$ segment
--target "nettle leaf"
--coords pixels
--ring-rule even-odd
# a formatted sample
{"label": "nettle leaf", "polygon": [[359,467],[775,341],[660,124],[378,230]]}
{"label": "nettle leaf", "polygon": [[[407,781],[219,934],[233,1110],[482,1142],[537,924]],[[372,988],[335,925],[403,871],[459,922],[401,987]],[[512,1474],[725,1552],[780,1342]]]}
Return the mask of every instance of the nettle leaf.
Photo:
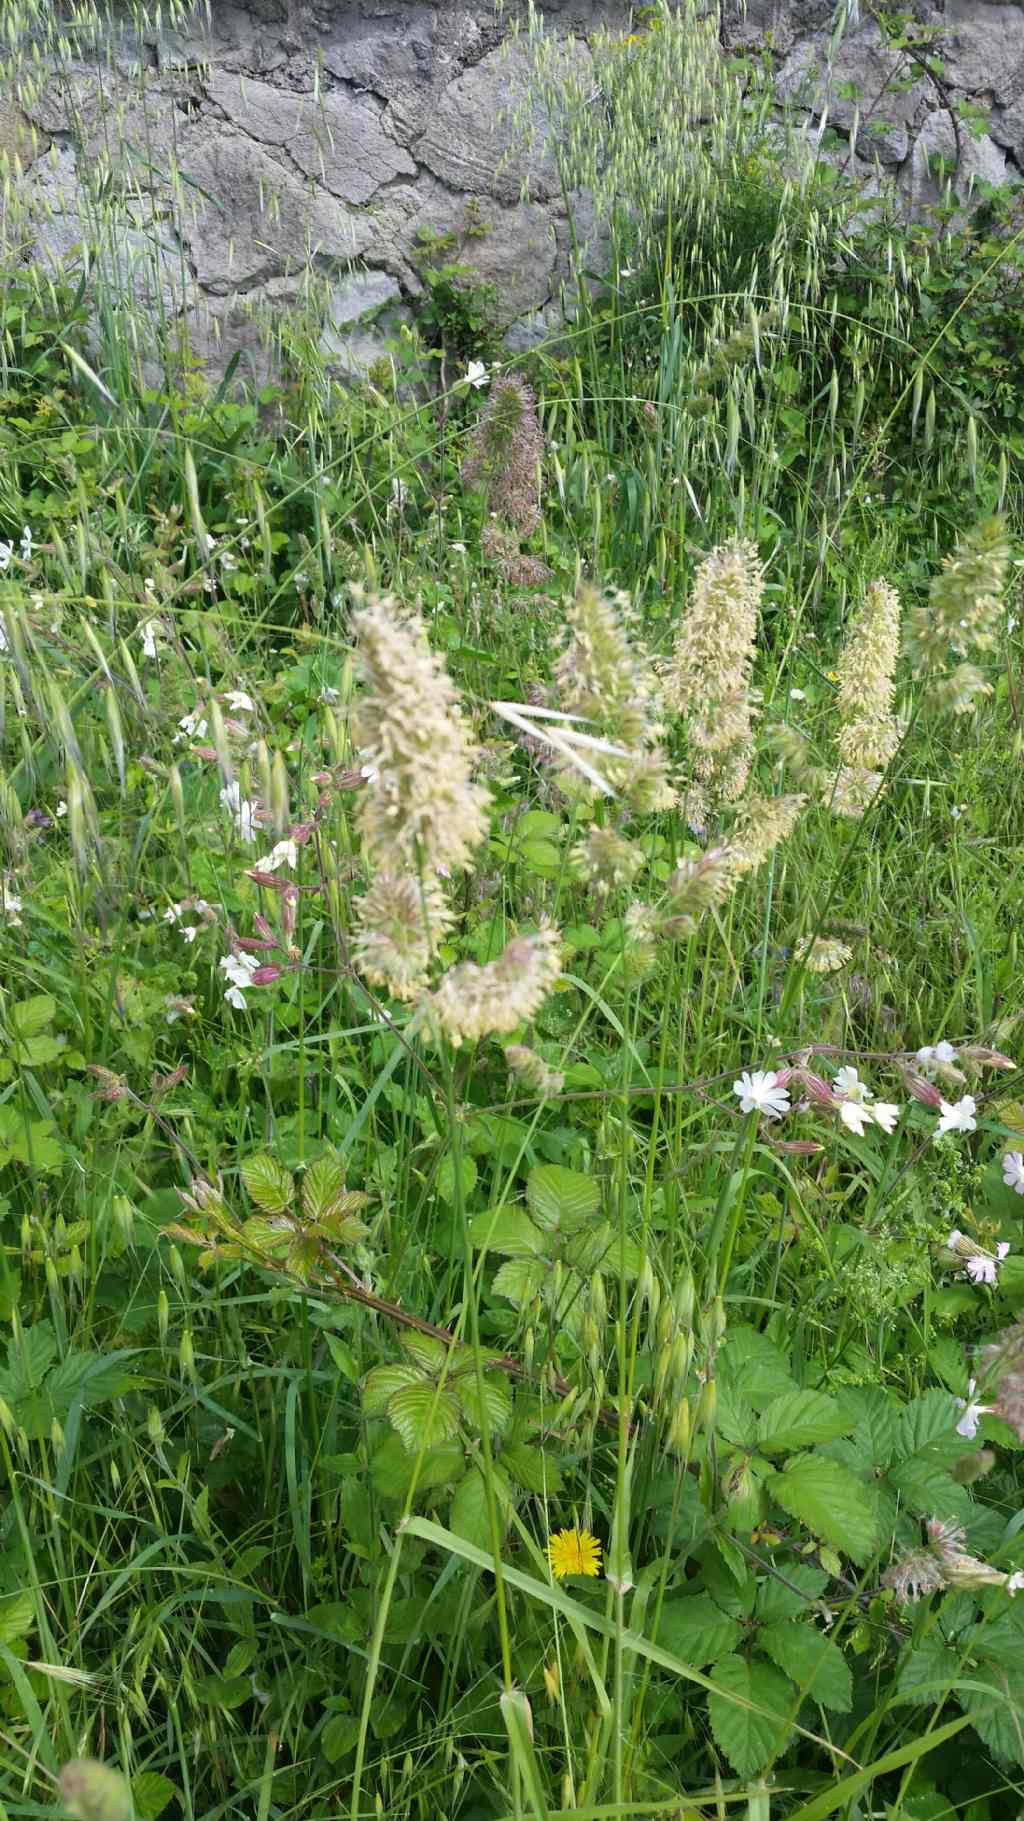
{"label": "nettle leaf", "polygon": [[655,1641],[691,1666],[697,1668],[731,1653],[743,1630],[736,1619],[725,1614],[707,1594],[697,1594],[686,1598],[669,1600],[663,1605]]}
{"label": "nettle leaf", "polygon": [[[456,1168],[454,1155],[448,1152],[442,1159],[438,1168],[436,1180],[438,1193],[447,1203],[453,1203],[456,1198]],[[471,1155],[463,1153],[459,1160],[459,1179],[461,1186],[461,1194],[463,1201],[468,1197],[477,1182],[478,1172],[475,1160]]]}
{"label": "nettle leaf", "polygon": [[838,1712],[849,1712],[852,1705],[852,1677],[850,1668],[839,1646],[811,1625],[780,1620],[762,1629],[758,1636],[758,1647],[796,1683],[801,1692],[823,1706]]}
{"label": "nettle leaf", "polygon": [[57,1008],[56,1000],[51,995],[39,994],[19,1003],[12,1008],[10,1015],[12,1029],[19,1040],[25,1042],[45,1030],[53,1021]]}
{"label": "nettle leaf", "polygon": [[879,1386],[844,1387],[838,1394],[838,1401],[842,1409],[851,1416],[857,1442],[863,1445],[869,1454],[874,1467],[887,1467],[896,1453],[900,1412],[892,1397]]}
{"label": "nettle leaf", "polygon": [[307,1218],[317,1222],[323,1221],[334,1208],[345,1192],[345,1168],[341,1159],[333,1155],[325,1154],[306,1169],[302,1177],[302,1209]]}
{"label": "nettle leaf", "polygon": [[858,1563],[866,1562],[876,1546],[875,1520],[871,1503],[863,1486],[848,1469],[836,1461],[806,1453],[791,1458],[783,1472],[772,1474],[767,1482],[769,1493],[790,1515],[804,1524],[809,1530]]}
{"label": "nettle leaf", "polygon": [[492,1286],[495,1293],[505,1297],[518,1307],[528,1304],[541,1292],[548,1273],[548,1266],[541,1260],[509,1259],[496,1273]]}
{"label": "nettle leaf", "polygon": [[934,1387],[927,1391],[906,1407],[899,1422],[897,1445],[897,1457],[905,1458],[915,1454],[937,1439],[953,1436],[961,1411],[953,1394]]}
{"label": "nettle leaf", "polygon": [[398,1391],[409,1386],[423,1383],[422,1374],[416,1366],[403,1364],[391,1364],[372,1369],[365,1380],[362,1391],[362,1406],[364,1414],[371,1415],[384,1413],[391,1398]]}
{"label": "nettle leaf", "polygon": [[809,1605],[819,1598],[828,1584],[829,1578],[826,1572],[810,1563],[792,1562],[779,1571],[782,1579],[770,1574],[758,1586],[756,1613],[759,1620],[765,1623],[798,1616],[806,1611]]}
{"label": "nettle leaf", "polygon": [[[790,1729],[790,1714],[795,1704],[794,1692],[786,1678],[778,1669],[761,1660],[729,1655],[714,1664],[711,1674],[718,1691],[708,1697],[709,1718],[715,1741],[740,1777],[753,1776],[782,1750]],[[730,1694],[769,1712],[760,1713],[729,1699]]]}
{"label": "nettle leaf", "polygon": [[456,1432],[458,1425],[458,1407],[455,1400],[447,1390],[439,1390],[432,1384],[421,1381],[398,1390],[387,1403],[387,1416],[408,1450],[413,1453],[424,1447],[432,1447],[446,1440]]}
{"label": "nettle leaf", "polygon": [[497,1209],[477,1214],[468,1222],[468,1232],[471,1245],[479,1249],[487,1249],[509,1257],[529,1257],[543,1254],[546,1243],[545,1237],[525,1211],[520,1209]]}
{"label": "nettle leaf", "polygon": [[540,1448],[523,1443],[515,1443],[503,1446],[500,1457],[501,1465],[515,1482],[529,1492],[537,1495],[554,1494],[560,1491],[563,1483],[561,1470],[555,1461]]}
{"label": "nettle leaf", "polygon": [[935,1705],[947,1690],[956,1688],[964,1673],[961,1654],[948,1646],[940,1635],[934,1632],[924,1636],[919,1644],[906,1646],[901,1656],[896,1677],[896,1699],[914,1705]]}
{"label": "nettle leaf", "polygon": [[776,1397],[797,1389],[784,1355],[769,1339],[751,1327],[740,1326],[729,1330],[719,1356],[718,1372],[730,1390],[760,1411]]}
{"label": "nettle leaf", "polygon": [[247,1192],[260,1209],[269,1214],[281,1214],[292,1207],[295,1189],[292,1177],[270,1153],[263,1152],[246,1159],[241,1166],[241,1176]]}
{"label": "nettle leaf", "polygon": [[554,1164],[545,1164],[531,1170],[527,1182],[527,1198],[530,1209],[538,1223],[547,1230],[570,1230],[585,1223],[599,1211],[601,1199],[599,1184],[580,1173]]}
{"label": "nettle leaf", "polygon": [[835,1400],[818,1391],[801,1390],[785,1393],[773,1400],[763,1411],[760,1419],[758,1447],[766,1453],[786,1452],[829,1441],[847,1432],[854,1425]]}
{"label": "nettle leaf", "polygon": [[[456,1487],[449,1515],[449,1527],[458,1536],[484,1550],[492,1550],[492,1538],[485,1480],[480,1470],[473,1467]],[[508,1487],[499,1470],[495,1468],[492,1475],[492,1483],[499,1522],[499,1542],[503,1540],[512,1501]]]}
{"label": "nettle leaf", "polygon": [[485,1412],[489,1430],[501,1435],[509,1426],[513,1411],[513,1400],[508,1384],[495,1376],[484,1376],[482,1386],[478,1383],[474,1371],[460,1375],[452,1387],[469,1423],[478,1433],[483,1429]]}

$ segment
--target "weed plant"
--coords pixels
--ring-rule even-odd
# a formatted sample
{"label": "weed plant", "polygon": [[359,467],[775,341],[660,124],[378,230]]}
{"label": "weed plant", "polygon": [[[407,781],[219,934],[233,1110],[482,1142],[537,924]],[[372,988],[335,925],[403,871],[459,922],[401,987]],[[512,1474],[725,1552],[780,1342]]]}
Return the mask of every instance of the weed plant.
{"label": "weed plant", "polygon": [[[422,1818],[697,1816],[1012,1816],[1021,1775],[1024,1106],[1020,1092],[1021,742],[1014,241],[955,219],[929,247],[883,218],[856,225],[844,187],[794,161],[756,70],[730,68],[688,4],[595,45],[583,93],[533,25],[535,95],[562,124],[563,178],[576,223],[575,317],[518,372],[446,332],[445,371],[414,332],[357,388],[337,387],[319,345],[315,301],[278,330],[286,376],[258,395],[206,380],[169,321],[167,384],[139,368],[152,317],[95,307],[121,204],[99,185],[94,273],[80,292],[12,264],[4,287],[0,419],[0,1315],[0,1804],[5,1815]],[[43,7],[4,20],[12,87],[40,80],[30,44],[67,57]],[[609,225],[611,284],[590,279],[582,191]]]}

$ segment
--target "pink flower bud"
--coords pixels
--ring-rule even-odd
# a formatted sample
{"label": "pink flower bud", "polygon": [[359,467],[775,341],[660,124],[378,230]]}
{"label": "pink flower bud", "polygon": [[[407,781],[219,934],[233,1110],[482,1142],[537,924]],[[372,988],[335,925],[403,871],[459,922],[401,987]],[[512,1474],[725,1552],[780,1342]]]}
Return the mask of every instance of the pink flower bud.
{"label": "pink flower bud", "polygon": [[799,1080],[811,1101],[822,1106],[830,1106],[835,1104],[835,1096],[829,1084],[821,1077],[809,1069],[793,1070],[794,1077]]}
{"label": "pink flower bud", "polygon": [[290,832],[290,838],[299,846],[305,845],[310,839],[314,831],[315,824],[310,821],[293,826]]}
{"label": "pink flower bud", "polygon": [[261,936],[270,941],[275,942],[275,937],[274,932],[267,920],[262,914],[257,914],[254,918],[255,925]]}
{"label": "pink flower bud", "polygon": [[927,1106],[937,1109],[942,1105],[943,1097],[939,1089],[932,1083],[909,1071],[903,1071],[903,1077],[906,1088],[910,1095]]}
{"label": "pink flower bud", "polygon": [[254,938],[236,937],[233,946],[237,949],[250,953],[256,953],[274,950],[278,945],[275,938],[263,939]]}
{"label": "pink flower bud", "polygon": [[790,1155],[809,1156],[822,1153],[826,1147],[820,1143],[807,1140],[778,1140],[769,1141],[771,1148],[780,1153]]}
{"label": "pink flower bud", "polygon": [[960,1050],[959,1054],[961,1058],[971,1061],[983,1066],[1012,1071],[1017,1066],[1012,1060],[1002,1053],[984,1046],[966,1046]]}
{"label": "pink flower bud", "polygon": [[284,970],[278,964],[268,964],[255,969],[251,977],[251,983],[254,987],[271,985],[280,978]]}

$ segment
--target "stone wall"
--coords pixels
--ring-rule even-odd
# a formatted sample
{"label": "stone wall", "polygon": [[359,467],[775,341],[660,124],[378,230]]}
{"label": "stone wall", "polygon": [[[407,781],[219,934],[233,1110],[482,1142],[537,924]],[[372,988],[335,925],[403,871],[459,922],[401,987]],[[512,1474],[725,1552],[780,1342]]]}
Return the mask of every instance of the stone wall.
{"label": "stone wall", "polygon": [[[0,220],[6,257],[73,271],[87,245],[118,286],[165,322],[185,311],[199,352],[216,368],[236,349],[261,367],[259,318],[296,302],[307,262],[331,288],[323,350],[341,371],[358,371],[381,350],[381,335],[422,297],[422,237],[453,235],[453,254],[495,287],[512,348],[527,345],[554,324],[568,265],[568,225],[554,161],[540,138],[528,172],[504,116],[524,99],[522,54],[501,45],[512,9],[491,0],[212,0],[187,29],[139,34],[125,24],[92,54],[81,51],[30,96],[10,80],[0,91],[0,149],[18,157],[17,200]],[[935,197],[934,153],[955,159],[964,198],[978,181],[1017,181],[1024,170],[1024,7],[1019,0],[917,0],[917,17],[938,29],[939,74],[911,54],[890,50],[861,0],[836,47],[832,0],[724,0],[722,50],[771,46],[780,95],[806,124],[809,145],[826,119],[843,137],[845,158],[867,184],[891,183],[913,210]],[[629,0],[545,0],[545,20],[566,39],[566,55],[584,59],[594,26],[630,27]],[[119,197],[117,227],[100,230],[89,181],[102,172],[106,201]],[[987,128],[976,135],[961,124],[954,107],[966,98],[989,112]]]}

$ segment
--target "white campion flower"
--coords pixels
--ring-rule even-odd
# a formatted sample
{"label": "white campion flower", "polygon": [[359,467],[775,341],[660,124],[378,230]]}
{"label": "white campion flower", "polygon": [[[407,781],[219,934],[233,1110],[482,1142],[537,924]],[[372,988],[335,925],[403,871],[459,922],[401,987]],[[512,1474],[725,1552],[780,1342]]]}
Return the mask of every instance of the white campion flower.
{"label": "white campion flower", "polygon": [[958,1229],[953,1229],[947,1239],[945,1248],[964,1263],[963,1275],[975,1284],[995,1286],[998,1282],[999,1266],[1010,1252],[1009,1242],[998,1242],[994,1254],[986,1251]]}
{"label": "white campion flower", "polygon": [[948,1042],[943,1040],[933,1046],[924,1046],[916,1052],[916,1059],[922,1072],[927,1073],[936,1068],[950,1067],[956,1060],[956,1049]]}
{"label": "white campion flower", "polygon": [[173,738],[173,743],[177,744],[187,739],[194,738],[201,739],[206,736],[208,724],[202,713],[201,709],[197,709],[179,719],[178,725],[179,731]]}
{"label": "white campion flower", "polygon": [[58,803],[55,810],[55,815],[57,819],[62,819],[66,817],[68,813],[68,808],[65,800],[61,799]]}
{"label": "white campion flower", "polygon": [[277,843],[268,855],[256,861],[255,870],[266,872],[274,872],[283,865],[295,870],[298,863],[298,847],[295,841],[290,839],[283,839]]}
{"label": "white campion flower", "polygon": [[252,984],[251,977],[259,965],[257,958],[243,952],[238,952],[222,957],[218,965],[225,974],[229,983],[225,992],[226,1002],[237,1009],[246,1009],[246,1003],[244,992]]}
{"label": "white campion flower", "polygon": [[236,689],[227,691],[223,699],[228,710],[233,713],[254,713],[257,705],[245,690]]}
{"label": "white campion flower", "polygon": [[14,926],[20,925],[20,913],[23,907],[23,902],[21,898],[13,889],[8,881],[0,880],[0,913],[6,922]]}
{"label": "white campion flower", "polygon": [[851,1065],[846,1065],[839,1070],[835,1078],[835,1092],[845,1100],[865,1105],[871,1097],[871,1093],[866,1083],[861,1080],[857,1069]]}
{"label": "white campion flower", "polygon": [[732,1091],[740,1098],[740,1111],[745,1114],[754,1111],[762,1112],[769,1119],[782,1119],[790,1110],[790,1099],[787,1087],[778,1084],[778,1077],[775,1071],[745,1071],[733,1085]]}
{"label": "white campion flower", "polygon": [[180,930],[180,934],[187,943],[193,944],[199,932],[199,927],[195,925],[183,925]]}
{"label": "white campion flower", "polygon": [[156,658],[157,654],[156,636],[158,628],[156,620],[149,620],[141,624],[138,629],[138,636],[141,642],[143,657],[147,659]]}
{"label": "white campion flower", "polygon": [[14,549],[13,543],[0,540],[0,574],[6,573],[10,564]]}
{"label": "white campion flower", "polygon": [[857,1069],[850,1064],[840,1069],[835,1078],[834,1089],[839,1105],[840,1118],[845,1126],[857,1136],[862,1136],[868,1125],[875,1124],[888,1135],[892,1134],[901,1110],[898,1105],[874,1100],[872,1092],[860,1078]]}
{"label": "white campion flower", "polygon": [[1024,1153],[1018,1151],[1004,1154],[1002,1159],[1003,1179],[1004,1184],[1013,1190],[1019,1195],[1024,1195]]}
{"label": "white campion flower", "polygon": [[257,827],[256,822],[257,806],[254,801],[242,798],[238,781],[233,780],[219,792],[220,803],[231,815],[237,835],[244,843],[254,843],[257,837]]}
{"label": "white campion flower", "polygon": [[33,551],[33,535],[30,527],[26,525],[23,529],[20,544],[20,553],[22,561],[26,563],[31,562]]}
{"label": "white campion flower", "polygon": [[961,1132],[970,1133],[977,1129],[976,1113],[978,1104],[972,1095],[965,1095],[958,1102],[950,1103],[944,1100],[940,1101],[940,1114],[935,1133],[936,1137],[951,1132]]}
{"label": "white campion flower", "polygon": [[967,1439],[975,1439],[980,1418],[993,1408],[973,1401],[977,1385],[976,1381],[973,1377],[969,1379],[966,1399],[957,1397],[956,1401],[964,1413],[956,1426],[956,1433]]}
{"label": "white campion flower", "polygon": [[488,369],[485,363],[475,360],[470,360],[466,371],[461,382],[479,390],[488,385],[490,377]]}
{"label": "white campion flower", "polygon": [[897,1104],[878,1101],[873,1103],[871,1110],[874,1121],[887,1135],[891,1135],[899,1118],[901,1109]]}
{"label": "white campion flower", "polygon": [[1024,1572],[1018,1570],[1011,1573],[1008,1577],[1004,1589],[1011,1598],[1019,1592],[1024,1591]]}

